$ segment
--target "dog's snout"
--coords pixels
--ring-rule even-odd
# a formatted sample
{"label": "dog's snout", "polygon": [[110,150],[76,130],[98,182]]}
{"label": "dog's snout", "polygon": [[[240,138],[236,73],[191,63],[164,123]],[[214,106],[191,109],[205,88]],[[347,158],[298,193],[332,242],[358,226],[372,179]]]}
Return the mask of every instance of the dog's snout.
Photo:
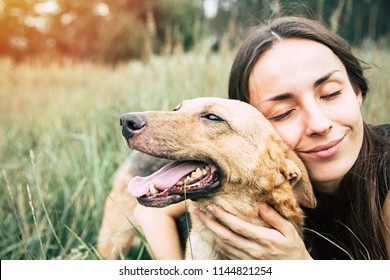
{"label": "dog's snout", "polygon": [[140,132],[147,124],[146,118],[141,114],[129,113],[131,114],[126,114],[121,117],[120,120],[120,124],[122,127],[122,135],[126,138],[130,138],[134,136],[135,134]]}

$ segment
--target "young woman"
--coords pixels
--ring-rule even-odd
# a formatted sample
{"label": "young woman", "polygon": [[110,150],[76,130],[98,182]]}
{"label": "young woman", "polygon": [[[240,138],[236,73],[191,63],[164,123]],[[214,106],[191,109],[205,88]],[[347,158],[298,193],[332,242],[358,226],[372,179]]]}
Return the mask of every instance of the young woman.
{"label": "young woman", "polygon": [[[298,154],[307,167],[318,202],[317,209],[304,209],[307,217],[304,243],[299,237],[293,226],[268,205],[259,205],[259,214],[273,229],[255,226],[239,219],[214,205],[210,205],[207,210],[221,222],[209,218],[199,210],[195,212],[205,225],[216,235],[230,257],[238,259],[390,259],[390,147],[389,142],[390,126],[369,126],[363,121],[360,106],[368,91],[368,87],[359,61],[352,53],[347,43],[319,22],[299,17],[283,17],[252,30],[240,49],[232,66],[229,84],[229,97],[248,102],[262,112],[270,121],[286,143]],[[144,211],[138,211],[138,216],[146,215]],[[164,215],[167,221],[173,218],[169,215]],[[153,251],[161,251],[157,245]],[[177,245],[177,240],[170,240]]]}

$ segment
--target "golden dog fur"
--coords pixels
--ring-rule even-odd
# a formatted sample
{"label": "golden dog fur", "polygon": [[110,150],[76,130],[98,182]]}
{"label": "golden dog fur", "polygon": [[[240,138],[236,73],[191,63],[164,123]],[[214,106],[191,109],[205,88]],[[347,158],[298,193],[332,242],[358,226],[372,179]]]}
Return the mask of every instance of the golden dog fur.
{"label": "golden dog fur", "polygon": [[[290,150],[278,135],[269,122],[258,110],[248,104],[239,101],[217,98],[198,98],[182,102],[174,112],[149,112],[126,114],[123,118],[123,126],[127,125],[127,118],[136,116],[146,123],[136,128],[130,137],[125,137],[129,147],[153,156],[181,161],[194,160],[216,165],[223,184],[218,189],[204,197],[189,202],[192,227],[190,234],[192,252],[186,251],[186,258],[203,259],[226,259],[216,242],[212,233],[198,220],[197,216],[191,214],[193,207],[197,207],[206,212],[206,205],[214,204],[244,220],[257,225],[268,226],[258,215],[258,206],[266,201],[284,217],[289,220],[301,234],[305,215],[298,204],[311,208],[315,206],[315,200],[308,176],[303,164],[294,152]],[[103,222],[98,242],[98,249],[104,258],[117,258],[120,251],[124,252],[130,247],[134,233],[119,234],[125,226],[129,227],[129,223],[125,216],[131,219],[132,210],[136,202],[127,192],[127,183],[134,174],[126,164],[119,172],[109,199],[107,200]]]}

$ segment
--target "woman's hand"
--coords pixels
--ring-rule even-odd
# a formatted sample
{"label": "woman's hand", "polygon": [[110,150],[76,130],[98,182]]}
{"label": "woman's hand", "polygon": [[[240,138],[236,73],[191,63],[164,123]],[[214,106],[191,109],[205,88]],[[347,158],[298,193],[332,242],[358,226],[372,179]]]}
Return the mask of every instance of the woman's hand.
{"label": "woman's hand", "polygon": [[224,248],[224,252],[230,259],[265,259],[269,260],[284,259],[312,259],[305,247],[304,243],[292,224],[283,217],[267,204],[264,204],[259,207],[259,214],[264,221],[274,228],[268,228],[254,225],[244,221],[214,205],[207,206],[207,210],[224,224],[223,225],[210,218],[198,208],[195,209],[195,213],[206,227],[215,234],[219,247]]}

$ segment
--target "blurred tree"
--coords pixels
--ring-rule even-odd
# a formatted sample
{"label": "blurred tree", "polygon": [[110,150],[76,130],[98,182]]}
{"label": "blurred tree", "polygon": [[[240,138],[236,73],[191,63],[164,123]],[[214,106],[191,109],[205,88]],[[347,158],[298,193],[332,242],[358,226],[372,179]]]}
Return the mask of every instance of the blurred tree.
{"label": "blurred tree", "polygon": [[[215,47],[223,39],[227,38],[230,45],[236,45],[248,28],[265,19],[282,14],[301,14],[314,16],[323,20],[351,42],[357,44],[367,39],[375,40],[389,34],[390,24],[387,14],[390,9],[390,1],[382,0],[238,0],[85,0],[81,1],[63,0],[0,0],[0,56],[10,56],[19,60],[30,56],[53,53],[80,59],[98,60],[114,64],[134,58],[147,62],[151,53],[172,53],[176,49],[189,50],[201,40],[213,41]],[[203,4],[214,6],[216,11],[205,16]]]}
{"label": "blurred tree", "polygon": [[[182,44],[186,50],[190,49],[194,43],[193,39],[195,19],[201,17],[204,11],[193,6],[192,1],[186,0],[113,0],[109,1],[90,0],[86,1],[63,1],[59,2],[61,12],[55,16],[51,30],[51,34],[57,43],[57,47],[61,53],[84,59],[96,59],[114,64],[133,58],[142,58],[146,63],[151,53],[161,53],[167,44],[166,40],[171,40],[170,44]],[[103,14],[98,12],[97,7],[102,7],[107,10]]]}
{"label": "blurred tree", "polygon": [[[146,50],[135,52],[139,54],[143,53],[144,55],[150,52],[160,53],[164,51],[167,45],[181,44],[186,51],[194,45],[194,31],[197,21],[201,21],[204,16],[202,7],[193,3],[202,1],[200,0],[132,0],[128,1],[124,0],[113,0],[107,3],[111,9],[109,23],[111,26],[120,25],[119,29],[126,29],[131,33],[127,36],[131,37],[133,32],[135,37],[139,39],[140,47]],[[122,17],[130,16],[132,19],[128,26],[124,25]],[[139,27],[139,23],[143,24],[142,32],[145,32],[144,36],[138,35]],[[134,28],[130,25],[135,25]]]}
{"label": "blurred tree", "polygon": [[387,15],[390,10],[390,1],[384,0],[311,0],[280,0],[281,6],[286,8],[288,14],[288,7],[293,7],[293,11],[301,14],[314,16],[321,19],[330,26],[342,36],[354,44],[358,44],[367,39],[372,40],[376,40],[383,36],[388,36],[390,31],[390,21]]}
{"label": "blurred tree", "polygon": [[26,55],[35,55],[42,46],[41,37],[38,21],[33,22],[37,15],[33,8],[32,1],[24,0],[13,0],[6,3],[0,2],[0,55],[8,55],[18,60],[23,58]]}
{"label": "blurred tree", "polygon": [[120,62],[135,58],[140,58],[147,62],[149,54],[146,49],[147,31],[145,25],[134,16],[134,15],[122,12],[118,12],[114,18],[107,22],[100,30],[99,39],[96,43],[97,47],[96,46],[97,51],[96,55],[98,60],[115,65]]}
{"label": "blurred tree", "polygon": [[388,36],[390,31],[390,21],[387,14],[390,10],[390,1],[384,0],[278,0],[208,0],[217,4],[217,12],[216,17],[210,20],[216,34],[223,34],[232,24],[228,22],[234,21],[235,30],[234,36],[240,36],[249,27],[258,24],[259,21],[281,15],[304,15],[321,19],[332,28],[352,43],[358,44],[367,39],[372,40],[376,40],[383,36]]}
{"label": "blurred tree", "polygon": [[56,48],[61,54],[79,59],[89,59],[95,56],[96,50],[96,40],[99,40],[99,30],[104,24],[104,20],[96,12],[95,8],[98,1],[92,0],[76,1],[72,1],[58,0],[59,12],[52,16],[50,28],[48,34],[56,43]]}
{"label": "blurred tree", "polygon": [[[189,50],[195,43],[196,37],[202,29],[202,26],[196,25],[204,21],[204,15],[203,6],[194,4],[197,2],[202,2],[202,0],[161,0],[159,1],[150,1],[155,16],[156,30],[156,34],[159,44],[156,46],[158,51],[161,52],[166,43],[174,44],[182,44],[185,50]],[[167,40],[171,40],[171,42],[166,42]]]}

